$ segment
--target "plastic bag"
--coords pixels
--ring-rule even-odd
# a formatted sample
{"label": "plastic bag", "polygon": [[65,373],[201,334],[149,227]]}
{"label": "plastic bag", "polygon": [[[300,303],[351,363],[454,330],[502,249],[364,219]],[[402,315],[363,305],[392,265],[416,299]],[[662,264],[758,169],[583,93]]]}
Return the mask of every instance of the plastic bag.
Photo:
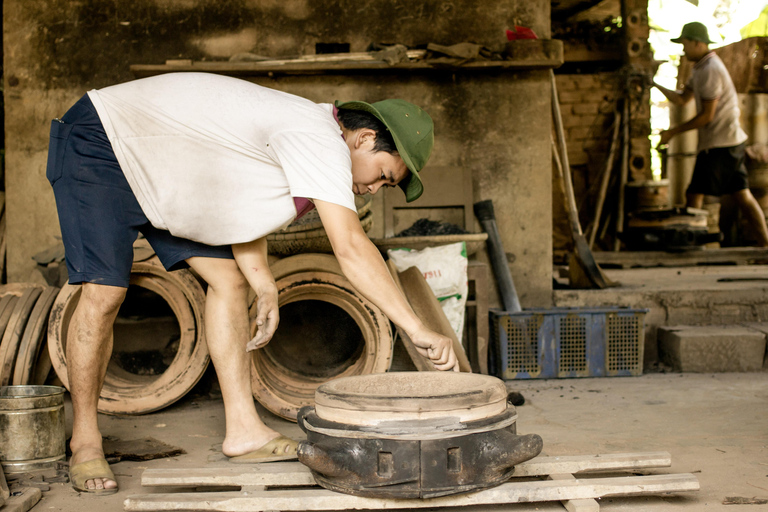
{"label": "plastic bag", "polygon": [[443,310],[457,336],[458,340],[462,342],[465,311],[468,290],[467,273],[467,266],[468,262],[465,243],[460,242],[451,244],[419,250],[405,249],[388,249],[388,255],[399,272],[414,266],[420,270],[433,292],[440,302]]}

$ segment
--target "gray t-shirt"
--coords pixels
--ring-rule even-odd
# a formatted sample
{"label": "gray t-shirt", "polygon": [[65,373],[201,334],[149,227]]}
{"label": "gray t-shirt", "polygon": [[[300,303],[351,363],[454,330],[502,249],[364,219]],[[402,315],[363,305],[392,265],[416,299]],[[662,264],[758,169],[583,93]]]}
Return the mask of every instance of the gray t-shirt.
{"label": "gray t-shirt", "polygon": [[703,108],[703,101],[718,99],[714,117],[711,122],[698,130],[698,152],[712,148],[737,146],[747,140],[748,136],[740,126],[739,119],[740,115],[738,97],[731,78],[723,62],[714,52],[710,52],[694,65],[692,75],[686,84],[687,88],[693,90],[696,104],[697,112],[701,112]]}

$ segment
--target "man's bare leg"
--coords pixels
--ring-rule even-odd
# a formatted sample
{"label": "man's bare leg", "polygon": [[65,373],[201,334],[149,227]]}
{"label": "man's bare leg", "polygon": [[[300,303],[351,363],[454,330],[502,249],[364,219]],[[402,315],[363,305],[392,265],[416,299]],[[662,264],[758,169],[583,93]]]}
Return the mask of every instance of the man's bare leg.
{"label": "man's bare leg", "polygon": [[249,325],[247,299],[250,288],[234,260],[211,258],[195,257],[187,260],[190,265],[208,284],[205,311],[206,337],[211,358],[217,373],[225,408],[226,432],[222,448],[224,454],[231,457],[246,454],[260,448],[280,434],[263,423],[257,413],[251,389],[250,370],[250,354],[244,349],[251,338]]}
{"label": "man's bare leg", "polygon": [[747,188],[733,194],[742,212],[745,216],[754,230],[758,238],[757,242],[760,247],[768,247],[768,228],[766,225],[765,214],[757,201],[752,194],[750,190]]}
{"label": "man's bare leg", "polygon": [[[67,367],[73,410],[73,432],[70,444],[71,453],[70,466],[95,459],[103,458],[102,439],[97,420],[97,405],[112,350],[113,340],[113,324],[126,293],[125,288],[88,283],[82,285],[81,297],[70,322],[66,346]],[[110,489],[118,486],[114,480],[98,478],[86,481],[86,487],[92,489]]]}

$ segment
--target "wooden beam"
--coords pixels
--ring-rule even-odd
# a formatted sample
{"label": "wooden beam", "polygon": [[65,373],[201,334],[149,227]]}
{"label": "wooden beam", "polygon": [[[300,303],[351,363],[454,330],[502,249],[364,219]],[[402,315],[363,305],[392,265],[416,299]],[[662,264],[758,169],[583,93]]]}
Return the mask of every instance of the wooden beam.
{"label": "wooden beam", "polygon": [[[183,487],[226,486],[301,486],[314,485],[314,480],[308,467],[296,462],[277,462],[268,464],[238,467],[224,467],[169,469],[146,469],[142,475],[141,484],[148,487],[168,486]],[[565,473],[569,474],[610,470],[614,471],[658,468],[671,466],[671,455],[666,452],[647,452],[553,457],[540,456],[517,465],[513,477],[534,477]]]}
{"label": "wooden beam", "polygon": [[124,502],[124,511],[174,511],[185,510],[234,512],[247,511],[253,512],[270,510],[291,511],[339,510],[354,509],[417,509],[456,506],[487,505],[601,498],[608,496],[634,496],[665,493],[696,491],[700,487],[697,478],[691,474],[671,474],[667,475],[638,476],[559,481],[510,482],[490,489],[476,492],[430,499],[405,499],[399,500],[361,497],[344,494],[324,489],[222,492],[162,494],[151,494],[140,496],[129,496]]}
{"label": "wooden beam", "polygon": [[[566,500],[560,502],[568,512],[599,512],[600,508],[598,502],[592,498],[590,499]],[[553,481],[575,480],[575,477],[571,474],[553,474],[548,476]]]}
{"label": "wooden beam", "polygon": [[570,473],[571,474],[595,471],[614,470],[622,470],[667,467],[671,466],[671,455],[666,452],[647,452],[643,453],[627,453],[567,456],[540,456],[515,466],[514,477],[544,476],[552,474]]}

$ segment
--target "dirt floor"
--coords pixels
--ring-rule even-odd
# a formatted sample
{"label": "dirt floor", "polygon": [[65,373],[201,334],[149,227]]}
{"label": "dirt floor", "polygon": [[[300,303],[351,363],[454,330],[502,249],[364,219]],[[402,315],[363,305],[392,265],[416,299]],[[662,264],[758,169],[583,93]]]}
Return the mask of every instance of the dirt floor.
{"label": "dirt floor", "polygon": [[[565,455],[664,451],[672,455],[672,468],[648,470],[643,473],[694,473],[700,481],[701,491],[667,496],[608,498],[600,500],[601,510],[610,511],[757,511],[768,507],[749,505],[723,505],[725,497],[754,497],[768,499],[768,372],[725,374],[648,374],[640,377],[585,379],[510,381],[509,388],[523,393],[526,403],[518,408],[520,433],[538,433],[544,439],[544,454]],[[212,391],[192,393],[176,404],[157,413],[136,417],[99,416],[103,434],[123,440],[151,437],[186,450],[184,455],[145,462],[120,462],[113,465],[121,490],[117,495],[101,498],[79,495],[66,483],[53,483],[33,511],[80,512],[84,509],[103,511],[122,510],[126,496],[160,491],[140,487],[140,476],[146,468],[178,468],[221,467],[229,464],[219,452],[224,433],[223,406],[215,387]],[[559,503],[483,507],[482,510],[539,511],[564,511]],[[293,438],[301,439],[303,434],[298,426],[262,412],[268,424]],[[67,403],[67,425],[71,429],[71,413]],[[462,509],[466,512],[478,512],[480,507]]]}

